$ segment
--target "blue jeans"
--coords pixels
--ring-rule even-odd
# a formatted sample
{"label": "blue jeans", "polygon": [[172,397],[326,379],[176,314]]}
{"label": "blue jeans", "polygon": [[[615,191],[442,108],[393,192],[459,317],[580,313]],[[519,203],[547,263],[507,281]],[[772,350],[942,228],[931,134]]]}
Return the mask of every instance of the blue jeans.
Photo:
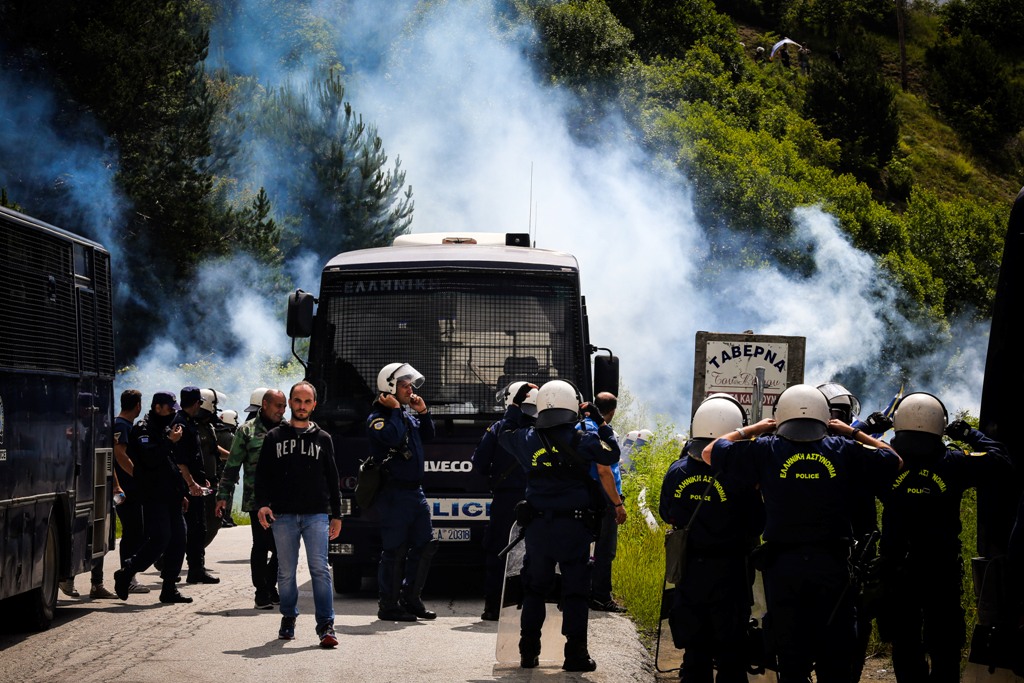
{"label": "blue jeans", "polygon": [[334,621],[333,594],[330,568],[328,562],[329,521],[326,513],[314,514],[278,514],[271,526],[277,551],[278,563],[278,588],[281,600],[280,609],[282,616],[298,617],[298,589],[296,577],[300,540],[304,544],[312,583],[316,623],[319,628]]}

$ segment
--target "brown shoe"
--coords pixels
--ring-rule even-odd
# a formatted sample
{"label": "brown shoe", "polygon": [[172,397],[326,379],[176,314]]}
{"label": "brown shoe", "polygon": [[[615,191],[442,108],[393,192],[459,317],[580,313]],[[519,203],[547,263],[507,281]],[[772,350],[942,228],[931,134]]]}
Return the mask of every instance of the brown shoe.
{"label": "brown shoe", "polygon": [[116,595],[107,589],[101,584],[93,584],[89,594],[90,599],[117,599]]}

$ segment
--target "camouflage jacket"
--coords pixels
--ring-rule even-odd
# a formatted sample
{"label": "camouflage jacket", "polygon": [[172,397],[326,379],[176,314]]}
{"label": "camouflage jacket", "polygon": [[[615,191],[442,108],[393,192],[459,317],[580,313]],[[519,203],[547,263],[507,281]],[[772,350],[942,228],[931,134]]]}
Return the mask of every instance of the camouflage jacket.
{"label": "camouflage jacket", "polygon": [[235,433],[227,460],[218,486],[217,499],[228,501],[232,495],[238,478],[239,470],[244,468],[243,477],[243,494],[241,508],[242,512],[253,512],[255,480],[255,475],[262,445],[269,430],[264,423],[259,412],[256,417],[238,427]]}

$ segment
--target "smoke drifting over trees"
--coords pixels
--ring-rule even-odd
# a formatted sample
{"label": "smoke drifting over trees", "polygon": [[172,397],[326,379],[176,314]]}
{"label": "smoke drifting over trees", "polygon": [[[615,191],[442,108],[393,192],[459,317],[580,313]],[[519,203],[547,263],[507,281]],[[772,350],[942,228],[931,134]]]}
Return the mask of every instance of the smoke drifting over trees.
{"label": "smoke drifting over trees", "polygon": [[[558,3],[393,1],[385,12],[372,0],[173,2],[48,3],[45,11],[23,0],[0,2],[0,105],[8,123],[0,132],[0,188],[25,212],[96,238],[115,251],[119,358],[151,371],[204,357],[251,367],[289,354],[283,331],[283,293],[296,286],[315,292],[320,268],[337,251],[385,244],[406,230],[533,230],[538,246],[568,250],[580,259],[594,340],[620,353],[625,383],[637,396],[668,399],[664,412],[687,422],[689,391],[665,395],[665,387],[690,384],[696,330],[807,336],[808,382],[842,379],[867,405],[884,404],[903,380],[944,395],[950,407],[976,408],[984,357],[987,302],[991,296],[1006,215],[983,200],[942,197],[908,183],[894,163],[891,125],[884,145],[831,140],[812,118],[866,131],[845,97],[754,60],[754,46],[741,44],[732,20],[697,1],[653,17],[646,2],[580,0]],[[218,388],[242,396],[250,390],[241,376]]]}

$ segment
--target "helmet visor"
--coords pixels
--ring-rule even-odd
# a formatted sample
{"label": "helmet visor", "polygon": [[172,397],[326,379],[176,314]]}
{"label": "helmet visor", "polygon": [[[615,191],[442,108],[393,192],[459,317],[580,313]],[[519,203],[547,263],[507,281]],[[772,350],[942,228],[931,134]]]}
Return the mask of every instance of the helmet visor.
{"label": "helmet visor", "polygon": [[394,387],[398,388],[400,384],[406,383],[411,384],[414,389],[418,389],[423,384],[425,379],[423,375],[407,362],[398,367],[392,375]]}

